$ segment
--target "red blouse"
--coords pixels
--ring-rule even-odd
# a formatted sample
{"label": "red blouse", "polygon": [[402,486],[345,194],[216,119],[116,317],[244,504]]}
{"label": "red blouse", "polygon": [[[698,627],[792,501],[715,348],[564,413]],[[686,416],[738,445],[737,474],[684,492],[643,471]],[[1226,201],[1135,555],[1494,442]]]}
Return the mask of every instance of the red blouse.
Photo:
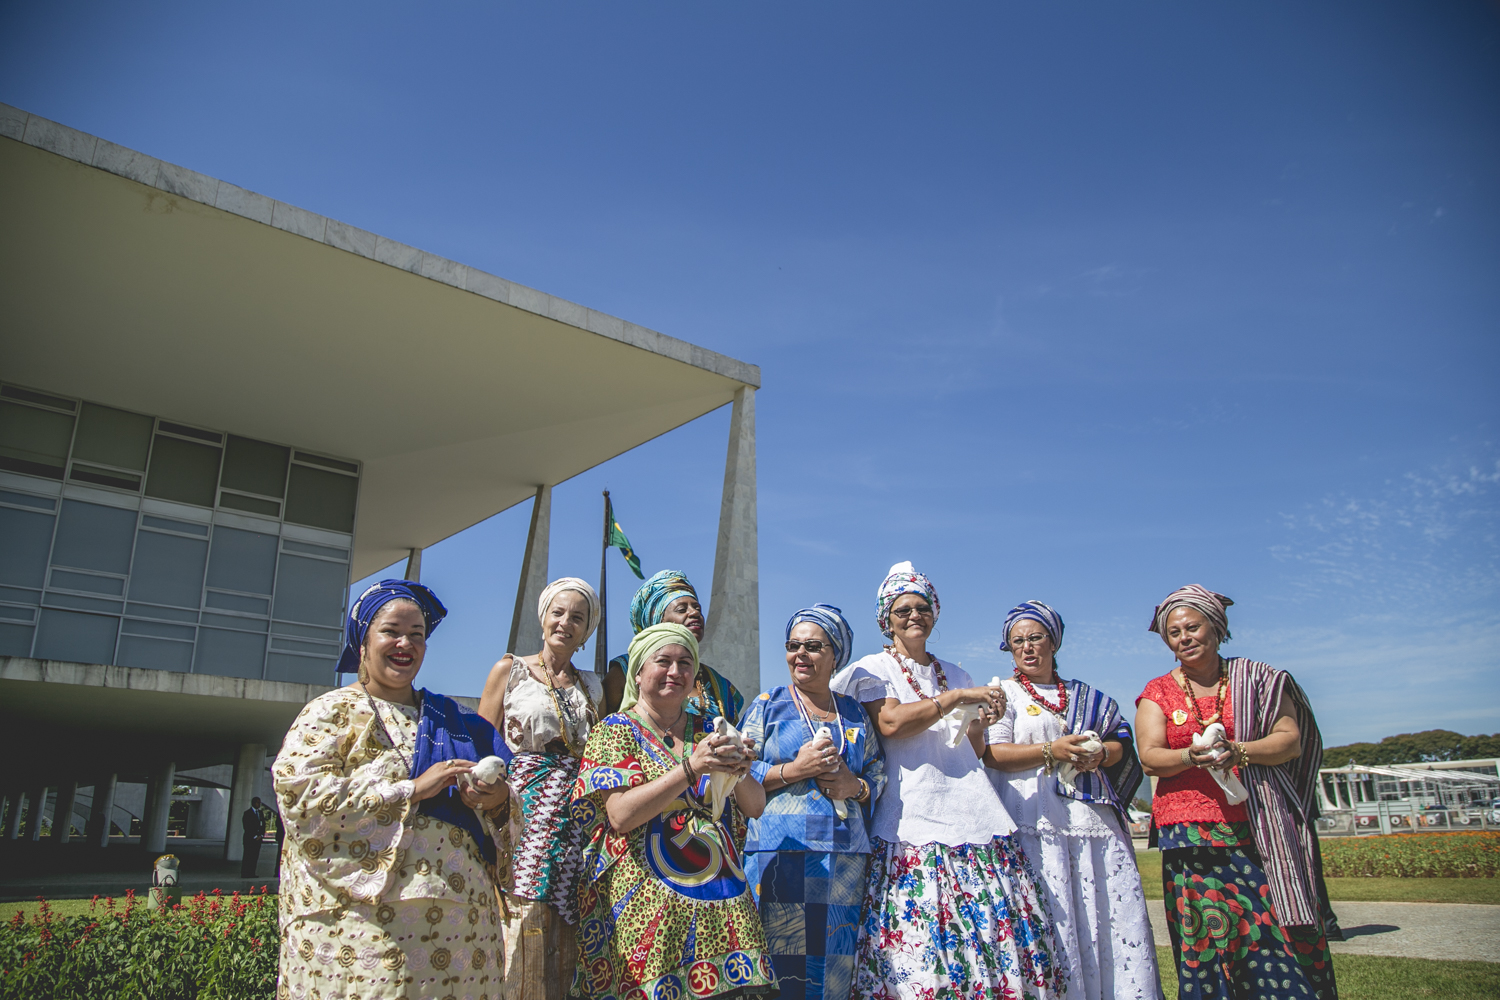
{"label": "red blouse", "polygon": [[[1242,822],[1249,818],[1244,805],[1229,805],[1223,791],[1207,770],[1194,767],[1173,776],[1160,778],[1154,791],[1152,810],[1156,827],[1186,822]],[[1137,701],[1150,700],[1159,706],[1166,717],[1167,748],[1178,750],[1190,747],[1193,736],[1202,732],[1182,689],[1171,673],[1150,681]],[[1222,722],[1231,740],[1235,737],[1233,709],[1226,690]],[[1207,717],[1215,711],[1216,696],[1197,698],[1198,712]],[[1179,710],[1187,714],[1183,725],[1175,724],[1173,713]]]}

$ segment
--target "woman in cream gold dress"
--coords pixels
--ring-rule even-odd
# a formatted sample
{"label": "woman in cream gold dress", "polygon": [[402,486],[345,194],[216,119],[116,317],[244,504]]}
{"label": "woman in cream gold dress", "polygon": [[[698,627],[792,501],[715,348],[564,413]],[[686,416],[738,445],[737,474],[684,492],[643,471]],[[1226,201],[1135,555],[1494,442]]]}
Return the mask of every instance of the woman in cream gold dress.
{"label": "woman in cream gold dress", "polygon": [[442,695],[413,689],[429,636],[447,612],[429,589],[408,581],[386,580],[368,589],[350,609],[341,670],[358,669],[359,681],[317,697],[298,714],[272,767],[275,792],[287,828],[279,899],[281,931],[279,1000],[464,996],[487,1000],[499,997],[503,971],[502,931],[496,890],[508,883],[514,803],[503,773],[491,784],[456,787],[481,758],[510,754],[491,724]]}

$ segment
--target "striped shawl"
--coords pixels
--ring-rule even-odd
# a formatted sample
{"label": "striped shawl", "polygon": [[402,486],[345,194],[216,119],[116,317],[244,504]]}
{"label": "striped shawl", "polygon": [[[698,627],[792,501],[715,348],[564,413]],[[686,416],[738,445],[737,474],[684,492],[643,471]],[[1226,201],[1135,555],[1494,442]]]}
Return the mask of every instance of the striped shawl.
{"label": "striped shawl", "polygon": [[1068,680],[1069,705],[1065,723],[1067,732],[1075,734],[1091,729],[1105,740],[1115,739],[1122,742],[1124,751],[1121,760],[1111,767],[1092,772],[1080,772],[1073,778],[1074,790],[1070,792],[1058,780],[1057,793],[1087,802],[1102,802],[1114,806],[1125,820],[1125,831],[1129,829],[1126,809],[1142,780],[1143,772],[1134,746],[1131,727],[1124,721],[1114,700],[1081,681]]}
{"label": "striped shawl", "polygon": [[1320,864],[1314,823],[1320,812],[1315,793],[1323,752],[1322,738],[1307,696],[1288,672],[1243,657],[1226,660],[1236,742],[1246,742],[1263,738],[1271,732],[1283,695],[1288,695],[1301,738],[1301,756],[1276,766],[1249,764],[1240,775],[1249,793],[1246,808],[1279,919],[1284,926],[1308,926],[1321,924],[1318,890]]}

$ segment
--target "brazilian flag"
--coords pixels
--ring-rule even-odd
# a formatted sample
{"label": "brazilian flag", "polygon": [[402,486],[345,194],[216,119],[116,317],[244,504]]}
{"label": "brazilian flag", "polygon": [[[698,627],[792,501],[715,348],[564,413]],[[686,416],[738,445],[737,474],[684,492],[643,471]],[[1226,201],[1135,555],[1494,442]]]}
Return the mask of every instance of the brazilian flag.
{"label": "brazilian flag", "polygon": [[611,501],[607,499],[606,502],[609,506],[608,512],[608,522],[610,527],[607,545],[613,547],[619,548],[631,569],[638,578],[644,579],[638,556],[634,552],[628,539],[615,518]]}

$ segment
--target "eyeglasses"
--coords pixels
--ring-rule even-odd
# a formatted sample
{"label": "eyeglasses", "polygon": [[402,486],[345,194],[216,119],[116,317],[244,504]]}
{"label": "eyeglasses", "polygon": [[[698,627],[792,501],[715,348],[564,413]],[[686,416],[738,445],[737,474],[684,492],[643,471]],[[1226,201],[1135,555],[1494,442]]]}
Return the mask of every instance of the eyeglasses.
{"label": "eyeglasses", "polygon": [[808,654],[815,655],[821,652],[826,648],[830,648],[832,644],[819,640],[809,640],[804,642],[794,641],[786,641],[785,646],[786,652],[795,653],[804,648]]}
{"label": "eyeglasses", "polygon": [[1040,646],[1042,643],[1050,638],[1047,634],[1041,633],[1034,633],[1023,637],[1021,636],[1012,636],[1009,643],[1012,647],[1019,647],[1025,645]]}
{"label": "eyeglasses", "polygon": [[930,617],[934,614],[932,607],[927,605],[920,605],[922,606],[899,608],[894,610],[890,613],[892,616],[904,621],[915,615],[922,617]]}

